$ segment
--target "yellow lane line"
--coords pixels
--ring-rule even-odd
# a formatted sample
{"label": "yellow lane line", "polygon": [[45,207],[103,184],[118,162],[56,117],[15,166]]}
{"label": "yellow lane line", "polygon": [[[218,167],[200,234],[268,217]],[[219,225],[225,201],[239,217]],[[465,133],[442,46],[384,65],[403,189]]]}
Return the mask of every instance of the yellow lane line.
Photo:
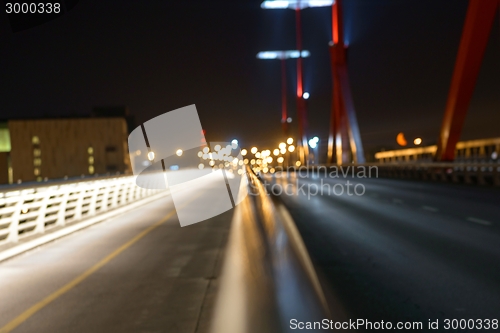
{"label": "yellow lane line", "polygon": [[31,307],[12,320],[2,328],[0,328],[0,333],[9,333],[39,311],[78,285],[98,270],[131,246],[137,242],[149,233],[164,223],[173,216],[176,214],[174,209],[161,220],[143,231],[111,253],[89,269],[59,289]]}

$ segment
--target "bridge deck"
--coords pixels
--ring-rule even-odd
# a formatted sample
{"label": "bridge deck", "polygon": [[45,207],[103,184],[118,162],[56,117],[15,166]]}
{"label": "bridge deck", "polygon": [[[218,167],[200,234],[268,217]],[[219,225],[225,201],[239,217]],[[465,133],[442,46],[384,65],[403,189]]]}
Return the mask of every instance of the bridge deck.
{"label": "bridge deck", "polygon": [[232,214],[232,210],[205,222],[181,228],[170,200],[165,198],[148,204],[143,207],[71,235],[35,250],[0,264],[0,332],[8,332],[9,328],[19,325],[14,331],[25,332],[173,332],[205,332],[215,292],[218,270],[226,240]]}

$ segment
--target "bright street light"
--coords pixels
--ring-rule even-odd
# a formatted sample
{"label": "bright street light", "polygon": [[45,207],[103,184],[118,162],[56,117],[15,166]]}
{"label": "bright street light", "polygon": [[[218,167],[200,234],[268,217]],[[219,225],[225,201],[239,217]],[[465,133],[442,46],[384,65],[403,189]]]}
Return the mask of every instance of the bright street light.
{"label": "bright street light", "polygon": [[309,100],[310,94],[308,92],[304,92],[303,94],[303,98],[307,100],[308,98]]}
{"label": "bright street light", "polygon": [[263,51],[258,53],[257,56],[258,59],[288,59],[290,58],[295,59],[300,57],[305,58],[310,56],[310,52],[306,50],[302,50],[301,52],[297,50],[288,50],[284,51]]}
{"label": "bright street light", "polygon": [[254,154],[258,151],[258,148],[257,147],[253,147],[252,149],[251,147],[251,153]]}
{"label": "bright street light", "polygon": [[417,138],[414,140],[414,144],[416,145],[420,145],[422,143],[422,139],[421,138]]}
{"label": "bright street light", "polygon": [[314,137],[308,141],[309,145],[312,149],[315,149],[317,146],[319,142],[319,138],[316,136]]}
{"label": "bright street light", "polygon": [[274,1],[265,1],[261,4],[261,8],[266,9],[283,9],[287,8],[292,9],[302,9],[310,7],[319,7],[332,6],[335,0],[276,0]]}
{"label": "bright street light", "polygon": [[293,144],[294,140],[294,139],[290,137],[290,138],[287,139],[287,143],[290,145]]}

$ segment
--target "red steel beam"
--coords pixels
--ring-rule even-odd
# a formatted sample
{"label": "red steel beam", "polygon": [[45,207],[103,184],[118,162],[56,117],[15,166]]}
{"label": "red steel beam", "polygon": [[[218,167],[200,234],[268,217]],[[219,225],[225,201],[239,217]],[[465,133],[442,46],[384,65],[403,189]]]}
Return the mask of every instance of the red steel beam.
{"label": "red steel beam", "polygon": [[[332,36],[333,42],[330,48],[331,61],[333,78],[333,98],[327,161],[331,163],[343,164],[348,163],[352,160],[356,163],[365,163],[364,153],[350,88],[349,79],[347,69],[347,59],[346,48],[343,37],[342,6],[342,0],[337,0],[332,7]],[[349,147],[352,153],[352,159],[349,154]]]}
{"label": "red steel beam", "polygon": [[438,141],[438,145],[435,157],[436,161],[453,161],[455,157],[455,151],[456,145],[459,140],[468,108],[472,97],[489,36],[500,0],[469,0],[469,4],[458,52],[443,120]]}
{"label": "red steel beam", "polygon": [[297,49],[299,52],[299,56],[297,59],[297,111],[300,142],[301,143],[300,152],[299,150],[300,161],[304,164],[308,162],[309,156],[308,144],[307,135],[307,117],[306,106],[305,102],[303,98],[303,82],[302,49],[301,17],[300,8],[295,9],[296,15],[296,37]]}

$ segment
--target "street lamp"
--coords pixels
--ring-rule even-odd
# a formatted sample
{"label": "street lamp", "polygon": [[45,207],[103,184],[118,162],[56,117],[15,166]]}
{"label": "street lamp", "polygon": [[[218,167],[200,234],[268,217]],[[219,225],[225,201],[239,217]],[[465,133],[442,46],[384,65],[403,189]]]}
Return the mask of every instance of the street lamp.
{"label": "street lamp", "polygon": [[270,60],[277,59],[281,60],[282,89],[282,116],[281,121],[285,137],[288,135],[288,124],[292,121],[287,115],[286,90],[286,72],[285,59],[295,59],[308,57],[310,56],[310,52],[306,50],[301,51],[295,50],[282,50],[280,51],[264,51],[257,54],[258,59]]}
{"label": "street lamp", "polygon": [[[286,8],[295,10],[296,16],[296,37],[297,49],[300,53],[302,50],[301,22],[300,11],[303,9],[311,7],[320,7],[331,6],[334,4],[334,0],[275,0],[273,1],[265,1],[261,4],[261,8],[266,9],[286,9]],[[307,120],[306,109],[303,97],[303,80],[302,57],[298,57],[297,60],[297,103],[299,135],[301,142],[302,150],[301,159],[304,160],[308,155],[308,148],[306,132],[307,128]]]}

